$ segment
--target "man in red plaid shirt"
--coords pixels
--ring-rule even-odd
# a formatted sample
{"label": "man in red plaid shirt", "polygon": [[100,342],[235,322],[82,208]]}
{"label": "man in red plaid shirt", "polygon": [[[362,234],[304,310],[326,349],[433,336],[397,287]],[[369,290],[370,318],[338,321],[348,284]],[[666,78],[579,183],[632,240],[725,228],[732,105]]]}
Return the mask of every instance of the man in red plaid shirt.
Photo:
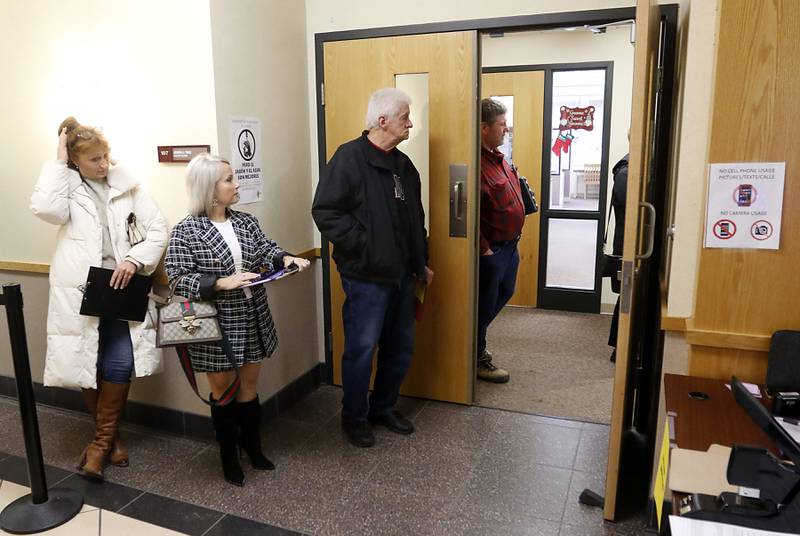
{"label": "man in red plaid shirt", "polygon": [[525,218],[524,207],[521,195],[519,179],[515,169],[505,159],[498,147],[502,145],[504,136],[508,131],[506,116],[507,108],[501,103],[488,98],[481,101],[481,173],[479,298],[478,317],[478,379],[498,383],[506,383],[509,379],[509,373],[493,364],[491,355],[486,349],[486,333],[489,325],[513,295],[519,263],[517,245]]}

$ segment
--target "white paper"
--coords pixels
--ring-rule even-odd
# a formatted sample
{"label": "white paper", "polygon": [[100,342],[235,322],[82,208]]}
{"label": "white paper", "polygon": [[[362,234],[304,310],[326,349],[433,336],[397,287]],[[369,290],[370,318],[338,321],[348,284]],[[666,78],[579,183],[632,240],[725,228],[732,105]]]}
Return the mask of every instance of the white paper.
{"label": "white paper", "polygon": [[[760,389],[758,385],[751,383],[743,382],[742,384],[750,394],[757,398],[761,398],[762,397]],[[730,391],[731,389],[731,384],[724,384]]]}
{"label": "white paper", "polygon": [[728,248],[779,249],[785,169],[785,162],[755,163],[719,163],[709,165],[709,177],[705,235],[704,246],[710,248]]}
{"label": "white paper", "polygon": [[262,155],[262,145],[260,120],[256,118],[230,118],[230,125],[231,166],[235,176],[240,184],[239,190],[240,196],[239,204],[246,204],[261,201],[263,197]]}
{"label": "white paper", "polygon": [[669,517],[671,536],[776,536],[791,535],[791,533],[777,532],[750,528],[727,524],[699,520],[671,515]]}
{"label": "white paper", "polygon": [[800,425],[799,425],[785,421],[783,417],[776,416],[775,419],[778,423],[795,441],[795,442],[800,443]]}

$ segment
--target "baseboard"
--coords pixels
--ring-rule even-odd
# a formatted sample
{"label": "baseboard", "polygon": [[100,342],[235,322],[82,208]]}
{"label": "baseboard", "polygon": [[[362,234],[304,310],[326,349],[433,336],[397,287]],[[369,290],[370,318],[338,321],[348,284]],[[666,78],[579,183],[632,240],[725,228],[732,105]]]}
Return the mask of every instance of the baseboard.
{"label": "baseboard", "polygon": [[[124,422],[194,438],[213,439],[214,435],[210,415],[199,415],[133,401],[128,401],[123,417]],[[297,402],[321,386],[325,366],[321,362],[286,386],[280,391],[262,403],[264,423],[287,411]],[[82,395],[79,391],[57,387],[45,387],[40,383],[34,382],[33,387],[36,403],[79,412],[87,412]],[[0,376],[0,396],[17,398],[16,380],[12,377]]]}

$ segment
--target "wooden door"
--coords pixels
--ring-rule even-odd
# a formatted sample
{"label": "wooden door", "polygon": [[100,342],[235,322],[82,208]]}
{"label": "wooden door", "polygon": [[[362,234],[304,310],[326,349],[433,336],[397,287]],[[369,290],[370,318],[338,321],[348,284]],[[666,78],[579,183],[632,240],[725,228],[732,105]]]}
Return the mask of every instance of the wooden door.
{"label": "wooden door", "polygon": [[648,248],[652,253],[652,237],[649,233],[655,224],[654,209],[647,209],[649,184],[653,176],[653,138],[655,131],[659,30],[660,16],[655,0],[638,0],[637,5],[631,121],[629,170],[626,201],[626,219],[623,254],[622,286],[616,356],[616,365],[612,403],[612,411],[604,509],[604,519],[614,520],[617,512],[620,474],[623,434],[631,428],[632,406],[631,372],[641,347],[641,328],[639,317],[643,308],[641,302],[643,295],[641,284],[648,266]]}
{"label": "wooden door", "polygon": [[[475,372],[477,197],[477,32],[444,33],[328,42],[324,44],[325,144],[326,158],[330,159],[339,145],[359,136],[363,129],[367,103],[372,92],[383,87],[395,87],[395,75],[428,72],[429,162],[429,204],[427,212],[430,265],[435,274],[425,299],[423,318],[416,325],[414,359],[401,392],[408,395],[467,404],[472,403]],[[331,258],[330,262],[331,338],[334,383],[340,384],[343,337],[341,310],[344,297],[340,277]],[[466,237],[450,237],[450,164],[464,164],[468,167],[465,182],[466,202]],[[411,103],[411,121],[417,121],[421,111]]]}
{"label": "wooden door", "polygon": [[[542,202],[542,184],[541,177],[545,71],[527,71],[525,72],[503,72],[482,74],[481,81],[482,98],[494,96],[514,96],[513,121],[512,158],[520,173],[525,176],[537,196],[537,201]],[[514,293],[508,305],[536,307],[539,257],[539,231],[540,221],[539,212],[526,216],[519,247],[520,264]]]}

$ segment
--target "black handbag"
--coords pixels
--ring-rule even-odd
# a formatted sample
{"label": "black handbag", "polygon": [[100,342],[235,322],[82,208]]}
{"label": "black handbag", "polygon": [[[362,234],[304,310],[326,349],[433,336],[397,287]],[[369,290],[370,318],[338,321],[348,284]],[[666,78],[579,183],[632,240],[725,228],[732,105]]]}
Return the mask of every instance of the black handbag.
{"label": "black handbag", "polygon": [[525,215],[532,214],[538,212],[538,205],[533,191],[529,185],[526,178],[523,176],[519,176],[519,180],[522,200],[523,202]]}

